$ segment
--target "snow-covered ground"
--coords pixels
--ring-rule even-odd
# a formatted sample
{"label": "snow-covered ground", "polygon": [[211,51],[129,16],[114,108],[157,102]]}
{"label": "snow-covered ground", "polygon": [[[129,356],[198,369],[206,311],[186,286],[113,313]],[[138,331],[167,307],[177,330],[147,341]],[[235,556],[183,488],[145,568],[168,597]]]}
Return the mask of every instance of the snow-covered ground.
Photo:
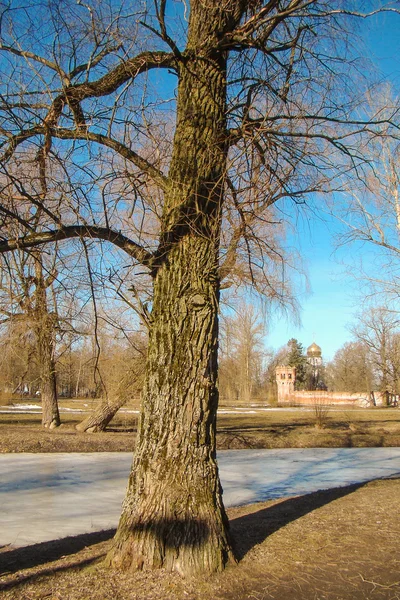
{"label": "snow-covered ground", "polygon": [[[0,407],[0,414],[38,414],[42,412],[42,407],[38,404],[26,404],[23,403],[19,404],[14,404]],[[85,410],[80,408],[71,408],[59,406],[60,413],[64,412],[81,413],[85,412]]]}
{"label": "snow-covered ground", "polygon": [[[115,527],[118,521],[132,457],[130,453],[73,453],[67,454],[0,454],[0,545],[12,544],[21,546],[76,534]],[[230,506],[305,493],[378,478],[400,475],[400,448],[356,448],[352,449],[302,449],[221,451],[218,455],[225,505]]]}

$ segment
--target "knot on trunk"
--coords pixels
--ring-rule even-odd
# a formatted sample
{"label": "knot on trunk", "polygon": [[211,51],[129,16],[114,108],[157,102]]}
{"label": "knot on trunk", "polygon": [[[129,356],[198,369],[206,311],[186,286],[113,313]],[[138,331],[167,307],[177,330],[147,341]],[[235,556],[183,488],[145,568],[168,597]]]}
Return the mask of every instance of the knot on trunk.
{"label": "knot on trunk", "polygon": [[200,309],[204,307],[208,302],[207,298],[204,294],[197,292],[189,298],[188,302],[189,306],[190,306],[196,310],[196,309]]}

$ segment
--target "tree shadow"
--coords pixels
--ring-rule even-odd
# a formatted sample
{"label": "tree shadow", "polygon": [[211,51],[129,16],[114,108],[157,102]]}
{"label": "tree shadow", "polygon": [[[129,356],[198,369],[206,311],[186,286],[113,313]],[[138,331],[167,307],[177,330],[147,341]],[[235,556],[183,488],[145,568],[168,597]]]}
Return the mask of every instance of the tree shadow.
{"label": "tree shadow", "polygon": [[8,581],[0,582],[0,591],[17,587],[36,580],[39,578],[46,576],[50,576],[50,577],[59,572],[65,571],[76,568],[82,568],[90,565],[99,560],[101,556],[86,558],[88,559],[79,558],[69,563],[45,568],[45,567],[34,573],[26,574],[20,574],[14,575],[14,579]]}
{"label": "tree shadow", "polygon": [[[4,547],[0,547],[0,576],[6,577],[15,575],[11,580],[0,582],[0,590],[16,587],[44,576],[71,569],[84,567],[98,561],[105,554],[104,548],[88,557],[87,553],[73,556],[85,548],[111,539],[115,534],[116,529],[108,529],[103,531],[72,536],[61,539],[8,550]],[[201,547],[209,537],[210,533],[209,525],[201,519],[154,519],[141,522],[132,525],[131,530],[147,533],[159,539],[165,548],[188,547]],[[71,560],[65,560],[60,564],[53,564],[60,559],[67,559],[71,555]],[[36,568],[35,572],[19,573],[30,568]]]}
{"label": "tree shadow", "polygon": [[[0,575],[9,575],[18,571],[35,567],[57,560],[76,553],[88,546],[100,543],[111,539],[115,534],[116,529],[109,529],[97,532],[81,534],[74,536],[69,536],[62,539],[30,545],[5,551],[0,551]],[[2,588],[0,583],[0,590]]]}
{"label": "tree shadow", "polygon": [[190,547],[194,548],[200,547],[206,542],[210,535],[210,529],[208,523],[201,519],[191,518],[176,518],[174,519],[166,518],[160,519],[151,519],[132,524],[130,528],[132,532],[138,532],[148,534],[161,541],[165,548]]}
{"label": "tree shadow", "polygon": [[281,528],[313,511],[318,509],[334,501],[350,494],[368,483],[364,482],[328,490],[324,490],[281,501],[274,505],[232,520],[230,522],[231,533],[234,544],[236,557],[240,560],[255,546],[263,542],[269,536]]}

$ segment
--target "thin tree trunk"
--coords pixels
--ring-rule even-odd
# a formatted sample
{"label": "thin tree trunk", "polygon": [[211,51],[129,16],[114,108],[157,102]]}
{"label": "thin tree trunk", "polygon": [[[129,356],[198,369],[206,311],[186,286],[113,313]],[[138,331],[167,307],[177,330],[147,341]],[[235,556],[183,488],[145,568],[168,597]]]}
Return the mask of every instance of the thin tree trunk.
{"label": "thin tree trunk", "polygon": [[35,280],[36,285],[34,315],[34,325],[37,343],[38,357],[40,371],[41,383],[42,421],[42,426],[49,429],[54,429],[60,425],[60,418],[58,406],[56,377],[56,373],[54,357],[54,320],[49,313],[48,309],[46,293],[46,283],[43,276],[43,267],[41,261],[40,253],[36,253],[35,268]]}
{"label": "thin tree trunk", "polygon": [[56,374],[53,356],[53,345],[50,340],[46,339],[49,333],[47,332],[39,334],[41,335],[39,354],[40,360],[41,382],[42,419],[42,426],[49,429],[54,429],[60,425],[60,421],[56,385]]}
{"label": "thin tree trunk", "polygon": [[217,45],[218,29],[226,24],[228,9],[210,3],[192,2],[187,52],[188,60],[180,64],[177,121],[169,178],[172,183],[165,205],[159,263],[155,277],[146,375],[134,462],[119,526],[107,562],[118,567],[139,569],[163,567],[176,570],[184,575],[221,570],[233,556],[229,540],[228,523],[224,509],[216,459],[215,432],[218,400],[217,375],[218,306],[219,302],[218,255],[221,207],[226,164],[225,81],[225,54],[207,49]]}

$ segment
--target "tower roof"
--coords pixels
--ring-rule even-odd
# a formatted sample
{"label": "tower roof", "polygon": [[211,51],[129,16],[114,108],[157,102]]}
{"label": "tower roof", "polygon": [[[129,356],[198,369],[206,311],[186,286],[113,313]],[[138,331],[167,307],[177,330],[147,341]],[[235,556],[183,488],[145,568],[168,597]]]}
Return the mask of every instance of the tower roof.
{"label": "tower roof", "polygon": [[321,347],[314,342],[307,348],[307,357],[320,357],[322,356],[322,352]]}

